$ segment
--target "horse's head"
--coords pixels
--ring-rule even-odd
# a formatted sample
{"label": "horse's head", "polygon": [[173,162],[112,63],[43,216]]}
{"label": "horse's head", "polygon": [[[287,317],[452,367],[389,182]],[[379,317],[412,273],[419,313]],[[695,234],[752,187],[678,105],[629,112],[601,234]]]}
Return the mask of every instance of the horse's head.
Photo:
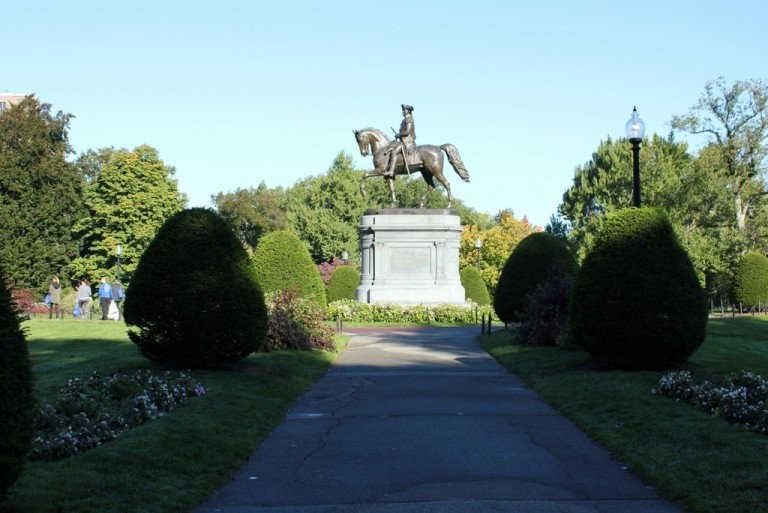
{"label": "horse's head", "polygon": [[373,128],[365,128],[360,130],[353,130],[357,142],[362,156],[367,156],[371,154],[374,154],[382,148],[386,147],[390,142],[386,135],[380,130]]}
{"label": "horse's head", "polygon": [[359,130],[354,130],[355,138],[362,156],[367,157],[370,153],[370,143],[368,139],[365,135],[363,131]]}

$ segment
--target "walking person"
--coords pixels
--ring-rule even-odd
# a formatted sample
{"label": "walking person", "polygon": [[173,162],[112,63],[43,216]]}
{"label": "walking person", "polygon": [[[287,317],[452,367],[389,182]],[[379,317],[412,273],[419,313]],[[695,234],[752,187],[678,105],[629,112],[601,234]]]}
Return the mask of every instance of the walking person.
{"label": "walking person", "polygon": [[53,276],[49,288],[48,293],[50,297],[49,306],[49,319],[52,319],[54,311],[55,310],[56,319],[59,319],[60,312],[61,294],[62,290],[61,285],[57,276]]}
{"label": "walking person", "polygon": [[88,279],[83,279],[80,283],[77,290],[77,303],[81,313],[80,315],[85,320],[90,311],[92,296],[92,291]]}
{"label": "walking person", "polygon": [[122,286],[118,280],[116,280],[112,283],[111,292],[111,299],[115,304],[117,308],[117,321],[122,319],[121,307],[121,303],[125,296]]}
{"label": "walking person", "polygon": [[108,283],[106,277],[102,277],[101,282],[99,286],[98,291],[102,313],[101,320],[108,320],[108,316],[107,318],[110,303],[112,299],[112,289],[111,284]]}

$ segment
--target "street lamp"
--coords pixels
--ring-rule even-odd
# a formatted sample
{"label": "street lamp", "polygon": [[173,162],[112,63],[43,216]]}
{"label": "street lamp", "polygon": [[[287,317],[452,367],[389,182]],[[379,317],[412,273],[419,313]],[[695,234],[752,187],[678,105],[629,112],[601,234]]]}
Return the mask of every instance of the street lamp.
{"label": "street lamp", "polygon": [[121,263],[120,259],[122,254],[122,247],[121,245],[117,245],[116,250],[117,261],[116,280],[118,281],[120,280],[121,270]]}
{"label": "street lamp", "polygon": [[645,130],[645,124],[639,117],[636,107],[634,106],[631,117],[625,125],[625,129],[628,140],[631,142],[633,154],[633,203],[636,208],[641,206],[639,159],[640,144],[644,136]]}
{"label": "street lamp", "polygon": [[479,271],[480,269],[480,255],[483,244],[479,237],[477,238],[475,242],[476,254],[476,266]]}

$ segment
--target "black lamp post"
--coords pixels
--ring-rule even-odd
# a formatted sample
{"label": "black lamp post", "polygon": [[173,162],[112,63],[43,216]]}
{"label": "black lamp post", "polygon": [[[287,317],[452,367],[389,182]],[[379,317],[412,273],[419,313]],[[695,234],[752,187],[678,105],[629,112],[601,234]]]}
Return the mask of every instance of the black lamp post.
{"label": "black lamp post", "polygon": [[625,126],[626,135],[632,145],[633,157],[633,204],[636,208],[641,206],[640,175],[639,170],[639,158],[640,144],[644,136],[645,126],[643,121],[639,117],[636,107],[634,106],[631,117]]}
{"label": "black lamp post", "polygon": [[480,255],[483,244],[479,237],[477,238],[475,242],[476,254],[476,266],[479,271],[480,269]]}
{"label": "black lamp post", "polygon": [[120,261],[122,253],[122,247],[121,245],[117,245],[116,249],[117,263],[116,276],[116,280],[119,281],[120,280],[121,272],[121,261]]}

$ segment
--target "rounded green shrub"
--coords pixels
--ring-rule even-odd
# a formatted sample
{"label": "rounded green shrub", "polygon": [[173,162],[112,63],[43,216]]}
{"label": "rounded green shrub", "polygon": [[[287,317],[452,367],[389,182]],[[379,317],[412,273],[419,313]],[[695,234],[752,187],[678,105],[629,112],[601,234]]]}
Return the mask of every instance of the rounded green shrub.
{"label": "rounded green shrub", "polygon": [[353,267],[348,265],[344,265],[336,268],[330,278],[326,289],[328,302],[331,302],[343,299],[356,299],[356,288],[360,285],[361,273]]}
{"label": "rounded green shrub", "polygon": [[322,307],[326,305],[325,287],[318,270],[313,262],[306,246],[293,231],[286,230],[276,230],[261,237],[252,257],[258,280],[265,293],[291,290],[295,289],[300,297],[313,297]]}
{"label": "rounded green shrub", "polygon": [[142,354],[153,361],[185,368],[211,367],[234,362],[265,347],[267,316],[264,298],[248,255],[235,234],[223,218],[210,209],[192,208],[178,213],[166,221],[141,257],[131,282],[124,304],[124,316],[131,340],[138,346]]}
{"label": "rounded green shrub", "polygon": [[0,271],[0,410],[2,417],[0,424],[0,502],[23,469],[26,456],[30,449],[33,433],[33,385],[32,374],[25,337],[19,321],[18,313],[14,305],[3,274]]}
{"label": "rounded green shrub", "polygon": [[460,277],[461,283],[465,290],[465,298],[474,302],[479,305],[490,305],[490,297],[487,288],[479,270],[475,267],[470,266],[460,269]]}
{"label": "rounded green shrub", "polygon": [[734,274],[733,289],[734,301],[748,307],[753,307],[768,302],[768,258],[760,253],[754,252],[749,252],[741,256],[736,266]]}
{"label": "rounded green shrub", "polygon": [[622,369],[668,369],[683,363],[703,342],[708,314],[705,295],[688,255],[679,242],[667,217],[660,210],[645,208],[631,208],[608,215],[591,251],[587,255],[576,278],[569,306],[569,328],[575,342],[590,353],[592,359],[603,366]]}
{"label": "rounded green shrub", "polygon": [[529,294],[533,293],[555,271],[567,276],[573,274],[577,268],[575,259],[570,249],[562,239],[546,232],[537,232],[529,235],[519,242],[506,261],[499,278],[493,301],[493,308],[500,320],[506,323],[523,320]]}

